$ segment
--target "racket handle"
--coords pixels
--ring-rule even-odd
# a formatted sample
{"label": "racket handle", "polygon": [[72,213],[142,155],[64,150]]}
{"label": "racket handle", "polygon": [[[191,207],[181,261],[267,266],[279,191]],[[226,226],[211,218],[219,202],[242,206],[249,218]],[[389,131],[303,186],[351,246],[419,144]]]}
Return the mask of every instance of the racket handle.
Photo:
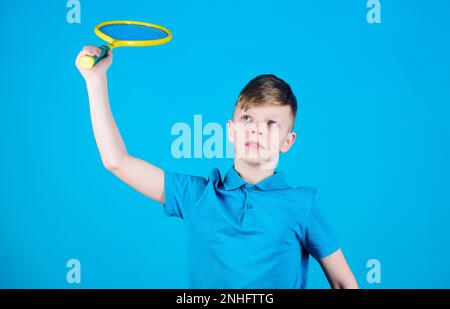
{"label": "racket handle", "polygon": [[85,68],[89,69],[93,67],[96,63],[105,57],[107,52],[112,49],[111,45],[109,44],[101,46],[100,45],[101,52],[99,57],[86,55],[81,58],[80,61],[80,65]]}

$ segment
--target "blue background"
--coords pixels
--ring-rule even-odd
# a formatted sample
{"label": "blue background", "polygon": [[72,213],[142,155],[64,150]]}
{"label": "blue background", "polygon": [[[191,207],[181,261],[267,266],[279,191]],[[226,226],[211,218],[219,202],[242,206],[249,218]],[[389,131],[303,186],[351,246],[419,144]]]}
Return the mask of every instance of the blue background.
{"label": "blue background", "polygon": [[[179,288],[187,285],[182,221],[164,216],[162,206],[131,189],[103,168],[92,133],[85,85],[74,65],[76,55],[83,45],[103,43],[93,33],[94,26],[101,21],[115,19],[143,20],[167,26],[173,32],[173,40],[164,46],[115,50],[114,64],[109,72],[110,101],[116,120],[131,154],[171,170],[207,176],[214,165],[225,171],[232,163],[232,159],[173,159],[169,148],[175,137],[169,133],[175,122],[193,123],[193,114],[201,114],[204,122],[226,123],[239,92],[252,77],[262,73],[276,74],[290,83],[299,100],[299,114],[296,124],[298,139],[293,149],[281,158],[280,169],[285,170],[291,185],[314,185],[320,190],[324,208],[360,285],[367,288],[450,288],[450,241],[448,230],[450,215],[450,131],[448,123],[450,112],[450,78],[449,1],[382,1],[382,24],[368,24],[366,1],[167,1],[81,1],[81,24],[68,24],[66,1],[0,1],[1,46],[0,53],[1,82],[0,125],[0,288]],[[72,258],[80,259],[82,283],[70,285],[66,281],[66,262]],[[380,260],[382,284],[368,284],[366,261],[372,258]],[[310,288],[327,288],[328,284],[317,263],[312,262],[309,283]]]}

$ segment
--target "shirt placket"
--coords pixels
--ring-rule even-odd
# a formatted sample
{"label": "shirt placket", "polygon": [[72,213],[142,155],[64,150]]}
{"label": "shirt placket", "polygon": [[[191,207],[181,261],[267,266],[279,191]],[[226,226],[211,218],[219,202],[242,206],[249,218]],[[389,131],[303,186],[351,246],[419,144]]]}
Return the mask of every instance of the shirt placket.
{"label": "shirt placket", "polygon": [[241,220],[241,227],[245,229],[249,229],[253,228],[254,223],[253,206],[253,205],[250,198],[250,202],[249,200],[249,189],[247,185],[247,184],[243,186],[244,199],[243,212]]}

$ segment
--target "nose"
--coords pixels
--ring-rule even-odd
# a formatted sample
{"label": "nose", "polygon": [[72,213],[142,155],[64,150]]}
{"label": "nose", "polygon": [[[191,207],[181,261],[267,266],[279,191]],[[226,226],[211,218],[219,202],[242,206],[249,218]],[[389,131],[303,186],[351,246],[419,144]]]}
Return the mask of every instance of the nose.
{"label": "nose", "polygon": [[263,134],[263,130],[261,126],[261,124],[257,124],[253,126],[252,127],[250,131],[253,135],[254,134],[262,136]]}

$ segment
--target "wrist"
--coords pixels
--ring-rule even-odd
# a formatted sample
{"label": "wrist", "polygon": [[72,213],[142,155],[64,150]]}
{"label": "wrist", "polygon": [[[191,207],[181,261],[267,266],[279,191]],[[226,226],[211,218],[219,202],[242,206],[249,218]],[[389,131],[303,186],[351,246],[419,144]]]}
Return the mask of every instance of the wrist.
{"label": "wrist", "polygon": [[99,75],[94,75],[87,77],[85,77],[85,81],[87,85],[95,85],[104,83],[107,79],[106,74],[103,74]]}

